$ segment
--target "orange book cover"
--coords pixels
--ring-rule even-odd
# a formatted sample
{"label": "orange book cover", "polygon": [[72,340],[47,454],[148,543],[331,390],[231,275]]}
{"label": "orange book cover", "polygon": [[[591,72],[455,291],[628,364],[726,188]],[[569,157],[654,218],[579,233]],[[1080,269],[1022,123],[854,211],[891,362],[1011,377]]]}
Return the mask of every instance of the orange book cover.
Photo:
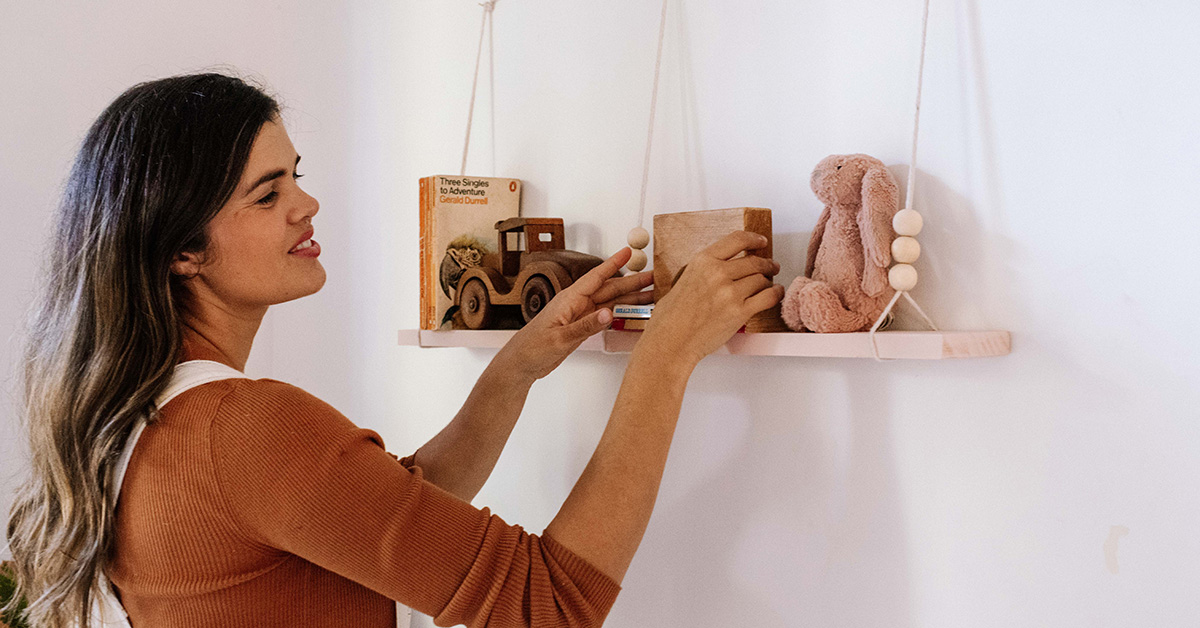
{"label": "orange book cover", "polygon": [[495,229],[496,222],[520,216],[521,181],[517,179],[447,175],[434,175],[420,179],[420,295],[421,329],[430,330],[463,328],[460,322],[456,324],[452,308],[458,278],[465,269],[480,264],[483,255],[498,253],[498,234]]}

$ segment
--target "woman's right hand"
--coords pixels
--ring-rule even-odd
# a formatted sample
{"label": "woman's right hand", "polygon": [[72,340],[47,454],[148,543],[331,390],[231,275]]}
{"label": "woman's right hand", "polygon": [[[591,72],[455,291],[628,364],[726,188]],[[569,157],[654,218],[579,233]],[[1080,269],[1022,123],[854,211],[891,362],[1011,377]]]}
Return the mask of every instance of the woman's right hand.
{"label": "woman's right hand", "polygon": [[779,265],[772,260],[742,253],[763,248],[769,243],[765,236],[737,230],[706,248],[693,258],[668,294],[658,303],[640,344],[660,347],[687,359],[697,362],[723,345],[755,314],[781,303],[785,288],[775,284],[769,279],[779,272]]}

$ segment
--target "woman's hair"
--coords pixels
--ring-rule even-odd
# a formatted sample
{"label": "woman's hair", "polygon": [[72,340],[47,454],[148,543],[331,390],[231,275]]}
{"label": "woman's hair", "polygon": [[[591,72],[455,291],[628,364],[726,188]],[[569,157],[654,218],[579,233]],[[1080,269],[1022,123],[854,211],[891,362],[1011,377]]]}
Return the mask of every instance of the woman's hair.
{"label": "woman's hair", "polygon": [[87,625],[102,571],[113,547],[115,513],[114,470],[125,445],[139,419],[155,419],[154,399],[168,383],[181,352],[182,277],[171,273],[171,263],[181,252],[203,252],[208,246],[206,227],[236,189],[261,126],[279,115],[279,105],[264,91],[237,78],[219,74],[195,74],[141,83],[119,96],[91,126],[75,159],[58,212],[42,290],[31,313],[24,359],[23,421],[28,431],[32,453],[31,476],[19,490],[6,526],[20,589],[29,602],[28,617],[33,626]]}

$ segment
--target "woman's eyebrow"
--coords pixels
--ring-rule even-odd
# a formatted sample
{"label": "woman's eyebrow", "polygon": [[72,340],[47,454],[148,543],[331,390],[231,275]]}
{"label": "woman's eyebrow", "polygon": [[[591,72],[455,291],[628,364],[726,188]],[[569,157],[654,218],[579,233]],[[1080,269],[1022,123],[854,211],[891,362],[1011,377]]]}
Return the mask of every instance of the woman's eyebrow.
{"label": "woman's eyebrow", "polygon": [[[287,171],[283,169],[275,169],[263,175],[254,181],[255,182],[244,190],[243,195],[248,194],[263,184],[270,181],[285,175]],[[294,167],[300,162],[301,156],[297,154]]]}

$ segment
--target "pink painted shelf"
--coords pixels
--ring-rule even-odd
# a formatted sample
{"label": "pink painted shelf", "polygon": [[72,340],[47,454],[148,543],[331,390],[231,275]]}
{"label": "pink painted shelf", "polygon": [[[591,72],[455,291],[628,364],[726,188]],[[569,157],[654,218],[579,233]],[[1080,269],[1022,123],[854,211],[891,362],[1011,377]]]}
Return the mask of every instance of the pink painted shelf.
{"label": "pink painted shelf", "polygon": [[[882,359],[936,359],[1005,356],[1011,352],[1011,334],[1007,331],[888,331],[876,333],[876,342]],[[839,334],[793,333],[775,333],[737,334],[717,353],[745,355],[847,358],[871,358],[872,354],[868,332]],[[510,330],[454,331],[400,330],[399,341],[400,346],[437,347],[500,348],[516,332]],[[642,332],[609,330],[596,335],[585,341],[578,350],[599,351],[607,353],[629,353]]]}

